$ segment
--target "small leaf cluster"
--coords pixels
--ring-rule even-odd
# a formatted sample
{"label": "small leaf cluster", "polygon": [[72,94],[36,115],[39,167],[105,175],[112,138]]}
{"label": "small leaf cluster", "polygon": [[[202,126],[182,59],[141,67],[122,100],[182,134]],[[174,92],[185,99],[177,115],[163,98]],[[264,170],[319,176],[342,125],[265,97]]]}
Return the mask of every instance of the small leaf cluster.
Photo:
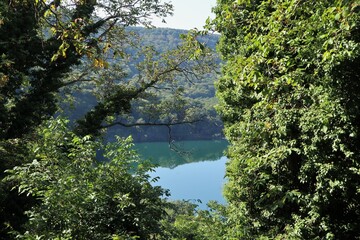
{"label": "small leaf cluster", "polygon": [[197,209],[197,204],[183,200],[179,201],[170,202],[166,210],[167,214],[166,218],[162,222],[164,231],[160,239],[169,239],[178,240],[191,239],[195,240],[212,239],[224,239],[227,218],[226,217],[226,206],[220,204],[214,201],[209,201],[207,210],[201,210]]}

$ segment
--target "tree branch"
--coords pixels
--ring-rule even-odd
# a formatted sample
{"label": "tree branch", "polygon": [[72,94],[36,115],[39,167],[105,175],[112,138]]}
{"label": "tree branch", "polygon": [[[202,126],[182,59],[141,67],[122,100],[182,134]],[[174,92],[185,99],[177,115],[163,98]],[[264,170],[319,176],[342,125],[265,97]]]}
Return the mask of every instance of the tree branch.
{"label": "tree branch", "polygon": [[86,79],[82,79],[89,73],[86,71],[84,71],[81,75],[77,77],[77,79],[67,82],[65,82],[59,85],[59,89],[79,82],[92,82],[93,80]]}
{"label": "tree branch", "polygon": [[109,128],[117,125],[125,127],[129,127],[144,126],[164,126],[169,127],[177,125],[187,124],[191,124],[202,121],[200,120],[194,120],[192,121],[185,121],[170,123],[157,123],[153,122],[143,123],[125,123],[118,121],[107,125],[103,125],[99,127],[102,129]]}

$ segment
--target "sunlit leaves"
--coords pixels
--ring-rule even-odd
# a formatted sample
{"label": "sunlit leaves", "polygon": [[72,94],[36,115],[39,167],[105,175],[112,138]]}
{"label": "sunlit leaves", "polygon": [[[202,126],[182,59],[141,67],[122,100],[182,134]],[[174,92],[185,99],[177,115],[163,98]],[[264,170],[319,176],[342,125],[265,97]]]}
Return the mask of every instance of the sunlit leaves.
{"label": "sunlit leaves", "polygon": [[81,239],[104,239],[113,236],[148,238],[152,234],[158,233],[163,212],[164,204],[160,197],[168,193],[160,187],[154,187],[150,185],[150,178],[147,172],[152,169],[149,164],[141,162],[132,147],[131,139],[120,139],[102,149],[104,153],[105,161],[100,163],[95,157],[101,145],[90,140],[88,136],[80,138],[67,131],[65,126],[66,122],[60,119],[48,121],[38,133],[38,138],[29,144],[34,152],[29,156],[35,159],[29,163],[18,166],[8,171],[7,181],[19,181],[17,188],[20,194],[29,194],[37,197],[39,201],[27,214],[31,218],[27,224],[27,232],[18,236],[25,239],[43,236],[49,239],[56,239],[66,237]]}
{"label": "sunlit leaves", "polygon": [[102,51],[106,52],[109,45],[108,38],[114,30],[120,27],[139,25],[151,26],[151,17],[165,17],[172,13],[172,4],[156,1],[99,1],[70,1],[59,0],[50,3],[43,1],[36,1],[36,7],[40,8],[38,17],[42,23],[42,28],[46,31],[50,28],[53,36],[62,41],[63,43],[57,52],[52,58],[52,62],[59,57],[66,57],[66,52],[73,45],[77,53],[81,55],[87,55],[88,58],[97,58],[99,48],[103,48]]}
{"label": "sunlit leaves", "polygon": [[[224,75],[218,83],[219,109],[225,121],[225,133],[232,144],[229,153],[230,161],[227,168],[229,182],[224,193],[230,202],[230,207],[242,209],[230,217],[242,219],[236,228],[250,238],[315,238],[334,239],[358,235],[356,217],[351,217],[359,214],[351,206],[358,206],[359,194],[354,194],[358,180],[357,176],[350,172],[348,167],[359,167],[359,160],[357,156],[359,139],[357,137],[360,99],[358,94],[353,89],[358,88],[358,72],[360,41],[358,32],[359,26],[359,10],[357,1],[319,1],[315,2],[294,0],[287,1],[219,1],[215,11],[217,16],[213,23],[216,30],[222,34],[219,49],[227,63],[223,70]],[[334,204],[342,208],[335,215],[327,210]]]}

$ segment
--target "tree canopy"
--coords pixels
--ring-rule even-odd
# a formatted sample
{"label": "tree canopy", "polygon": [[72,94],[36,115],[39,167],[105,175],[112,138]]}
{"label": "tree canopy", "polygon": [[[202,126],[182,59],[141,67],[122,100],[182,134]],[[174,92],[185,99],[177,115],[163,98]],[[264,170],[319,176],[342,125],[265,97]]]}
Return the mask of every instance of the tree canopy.
{"label": "tree canopy", "polygon": [[[69,84],[63,81],[65,75],[71,71],[71,67],[80,64],[81,58],[87,57],[93,60],[94,65],[105,65],[102,53],[111,39],[111,33],[120,31],[114,26],[125,26],[137,24],[149,24],[146,17],[152,14],[163,16],[171,13],[171,5],[163,4],[158,1],[147,1],[107,2],[85,1],[81,2],[63,1],[48,2],[44,1],[2,1],[1,16],[1,51],[2,55],[1,68],[1,92],[2,126],[1,137],[6,139],[19,137],[27,133],[44,119],[54,114],[57,109],[56,104],[55,93],[61,88]],[[106,12],[105,18],[100,18],[95,16],[95,12]],[[119,108],[126,109],[126,104]]]}
{"label": "tree canopy", "polygon": [[[36,140],[29,143],[30,157],[35,160],[7,171],[11,174],[5,180],[19,182],[18,186],[20,194],[30,194],[42,202],[26,213],[30,219],[26,224],[27,231],[23,233],[17,233],[17,238],[26,239],[44,238],[49,239],[112,239],[116,236],[129,238],[137,236],[141,239],[149,239],[152,235],[160,233],[161,226],[159,221],[164,217],[166,203],[160,198],[169,195],[167,191],[158,186],[153,187],[150,182],[157,179],[150,179],[148,173],[151,169],[151,165],[140,159],[132,148],[131,139],[118,139],[104,147],[97,142],[91,141],[89,137],[80,138],[68,130],[64,120],[60,118],[47,121],[38,130]],[[97,149],[103,149],[103,154],[106,161],[96,161]]]}
{"label": "tree canopy", "polygon": [[240,1],[219,0],[215,10],[216,18],[213,22],[216,30],[221,34],[219,49],[226,63],[217,87],[220,104],[219,108],[225,125],[225,133],[231,144],[228,155],[230,159],[227,169],[228,182],[225,191],[225,196],[229,202],[229,220],[232,224],[228,232],[230,236],[243,239],[355,239],[359,236],[360,202],[359,175],[360,111],[359,77],[360,49],[360,6],[358,1],[307,1],[295,0],[273,1]]}
{"label": "tree canopy", "polygon": [[[148,47],[140,51],[142,61],[138,66],[139,74],[135,82],[126,80],[123,66],[129,56],[126,51],[131,46],[136,46],[136,42],[125,27],[142,24],[146,26],[151,26],[150,16],[164,17],[171,14],[172,8],[170,4],[159,1],[137,1],[57,1],[53,2],[41,1],[3,1],[4,8],[1,9],[1,51],[2,55],[1,68],[1,96],[2,122],[1,138],[8,139],[19,137],[29,132],[45,119],[50,117],[58,110],[56,93],[67,87],[85,87],[79,83],[88,83],[97,91],[98,103],[82,119],[78,121],[76,130],[80,135],[92,134],[97,135],[103,127],[104,120],[129,112],[131,107],[131,101],[143,95],[145,91],[160,83],[173,79],[176,72],[189,75],[194,69],[196,62],[189,63],[197,57],[196,48],[203,46],[192,40],[194,36],[189,35],[187,43],[160,55],[152,48]],[[81,68],[79,75],[73,72],[75,67]],[[100,72],[96,79],[91,77],[93,72]]]}
{"label": "tree canopy", "polygon": [[[205,49],[196,39],[196,33],[191,33],[184,37],[184,43],[177,48],[161,54],[150,46],[143,48],[138,45],[132,33],[125,30],[126,27],[140,25],[151,27],[151,18],[156,17],[162,18],[172,14],[172,4],[158,0],[94,1],[62,1],[26,0],[12,1],[2,0],[0,4],[0,155],[0,176],[2,180],[7,174],[4,170],[33,163],[33,144],[44,136],[38,136],[38,127],[60,112],[63,101],[62,94],[70,93],[75,90],[92,91],[96,97],[96,104],[72,125],[67,126],[80,139],[90,136],[92,140],[101,135],[103,129],[118,124],[128,125],[145,124],[144,122],[125,122],[126,116],[131,110],[133,101],[154,94],[149,90],[160,89],[159,85],[173,80],[177,74],[185,74],[191,78],[198,71],[206,72],[198,61]],[[0,220],[0,237],[6,239],[9,231],[23,231],[22,225],[28,220],[25,212],[40,204],[36,198],[18,194],[10,189],[17,189],[20,179],[8,182],[1,181]],[[125,67],[130,55],[127,51],[129,47],[138,48],[136,56],[139,60],[137,67],[138,75],[132,79],[127,78]],[[164,124],[169,124],[194,121],[183,115],[183,118],[171,119]],[[65,137],[57,140],[67,145]],[[174,96],[178,97],[176,87],[174,87]],[[65,159],[68,150],[64,148]],[[50,183],[47,188],[56,187]],[[46,188],[40,190],[43,194]],[[41,198],[42,203],[47,198]],[[145,179],[141,184],[145,186]],[[61,154],[59,149],[59,160]]]}

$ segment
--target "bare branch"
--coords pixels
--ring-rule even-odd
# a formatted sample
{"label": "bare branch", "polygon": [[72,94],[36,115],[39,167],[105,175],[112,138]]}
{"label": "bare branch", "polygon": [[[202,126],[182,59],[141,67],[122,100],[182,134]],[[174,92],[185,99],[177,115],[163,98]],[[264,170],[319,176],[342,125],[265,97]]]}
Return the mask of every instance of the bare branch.
{"label": "bare branch", "polygon": [[189,121],[185,121],[170,123],[157,123],[153,122],[141,123],[125,123],[118,121],[107,125],[103,125],[99,127],[103,129],[105,128],[109,128],[117,125],[125,127],[129,127],[144,126],[164,126],[169,127],[177,125],[190,124],[191,124],[202,121],[197,119],[198,120]]}
{"label": "bare branch", "polygon": [[148,126],[163,126],[167,128],[168,130],[168,144],[170,149],[175,152],[179,154],[179,155],[186,156],[190,155],[191,153],[190,151],[186,151],[181,147],[177,145],[175,140],[173,139],[172,132],[172,126],[187,124],[192,124],[200,121],[202,120],[195,120],[191,121],[186,121],[171,123],[150,123],[152,122],[146,123],[131,123],[115,122],[111,124],[101,126],[101,128],[108,128],[117,125],[124,127]]}
{"label": "bare branch", "polygon": [[91,82],[94,80],[88,79],[84,79],[85,76],[89,74],[88,73],[87,71],[84,71],[81,75],[77,77],[77,79],[67,82],[62,83],[59,87],[59,89],[73,84],[81,82]]}

